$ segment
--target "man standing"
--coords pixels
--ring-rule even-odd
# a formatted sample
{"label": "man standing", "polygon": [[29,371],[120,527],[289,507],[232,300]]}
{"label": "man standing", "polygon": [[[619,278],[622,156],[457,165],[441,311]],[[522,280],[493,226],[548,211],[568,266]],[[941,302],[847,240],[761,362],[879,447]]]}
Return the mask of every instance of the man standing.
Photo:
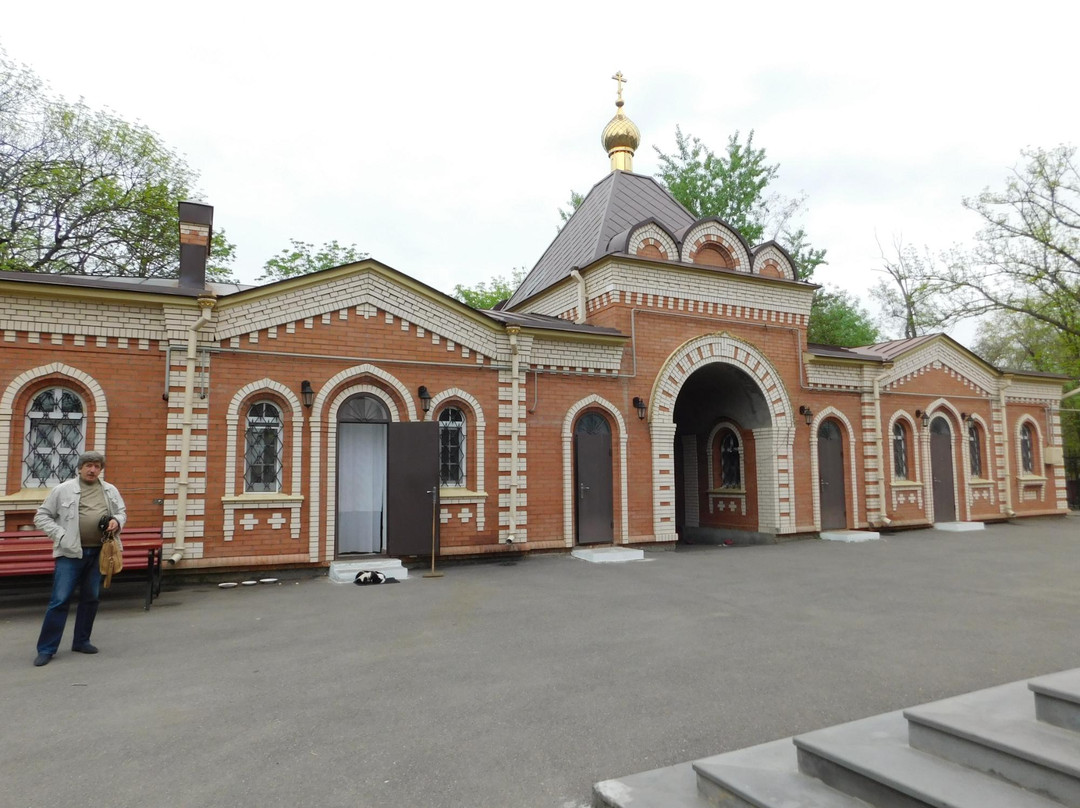
{"label": "man standing", "polygon": [[125,505],[116,487],[100,478],[106,461],[100,452],[88,451],[78,457],[78,476],[55,487],[36,512],[34,524],[52,538],[55,567],[52,593],[38,641],[35,666],[45,666],[57,652],[66,622],[70,601],[77,586],[80,591],[75,623],[72,651],[91,654],[99,650],[89,642],[98,606],[101,580],[99,558],[103,536],[101,524],[105,517],[109,517],[105,531],[111,533],[119,531],[126,521]]}

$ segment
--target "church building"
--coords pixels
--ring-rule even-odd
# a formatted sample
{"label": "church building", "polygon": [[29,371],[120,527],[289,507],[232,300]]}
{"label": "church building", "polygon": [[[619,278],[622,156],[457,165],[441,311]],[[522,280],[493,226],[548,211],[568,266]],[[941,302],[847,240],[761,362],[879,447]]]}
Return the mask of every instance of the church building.
{"label": "church building", "polygon": [[616,114],[601,136],[611,164],[505,306],[480,312],[373,258],[252,288],[205,281],[213,212],[208,205],[181,203],[179,278],[171,281],[4,272],[0,281],[0,531],[27,529],[50,488],[74,475],[78,453],[94,448],[107,456],[105,476],[122,490],[132,527],[162,527],[168,558],[178,569],[324,567],[341,558],[459,556],[698,541],[772,541],[833,531],[952,525],[1067,512],[1059,409],[1062,377],[1000,371],[943,334],[850,349],[806,343],[814,284],[798,281],[791,258],[776,241],[753,245],[720,218],[695,218],[653,178],[632,172],[640,132],[624,113],[620,88]]}

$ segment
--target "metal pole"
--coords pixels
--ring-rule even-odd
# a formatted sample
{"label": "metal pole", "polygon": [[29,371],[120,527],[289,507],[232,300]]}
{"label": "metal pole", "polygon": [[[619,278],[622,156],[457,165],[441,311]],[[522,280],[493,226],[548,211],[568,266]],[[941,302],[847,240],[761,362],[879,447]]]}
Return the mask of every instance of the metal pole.
{"label": "metal pole", "polygon": [[438,488],[434,488],[429,492],[432,496],[432,527],[431,534],[432,538],[431,567],[430,571],[423,573],[423,578],[439,578],[444,576],[444,573],[435,569],[436,559],[436,538],[437,500]]}

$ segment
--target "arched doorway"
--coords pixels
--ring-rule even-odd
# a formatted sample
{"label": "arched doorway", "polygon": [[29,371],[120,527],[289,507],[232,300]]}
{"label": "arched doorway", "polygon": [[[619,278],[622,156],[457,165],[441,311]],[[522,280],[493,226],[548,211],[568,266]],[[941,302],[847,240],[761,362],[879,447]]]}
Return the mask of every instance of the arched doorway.
{"label": "arched doorway", "polygon": [[714,363],[698,369],[685,380],[676,400],[674,411],[675,433],[674,439],[675,513],[677,531],[681,540],[693,543],[713,543],[732,540],[740,542],[757,540],[751,535],[761,532],[760,502],[763,495],[768,499],[773,492],[763,492],[758,482],[758,469],[763,447],[770,444],[772,422],[767,401],[755,380],[741,368],[727,363]]}
{"label": "arched doorway", "polygon": [[390,415],[384,403],[373,396],[362,394],[348,398],[338,410],[337,481],[337,555],[357,553],[382,553],[386,547],[387,433]]}
{"label": "arched doorway", "polygon": [[843,433],[838,423],[832,419],[826,419],[819,425],[817,434],[818,474],[821,530],[841,530],[848,528],[845,489],[843,450]]}
{"label": "arched doorway", "polygon": [[939,416],[933,419],[930,426],[930,452],[934,517],[933,522],[951,522],[956,520],[956,507],[955,503],[953,457],[951,428],[947,419]]}
{"label": "arched doorway", "polygon": [[589,411],[579,418],[574,428],[575,540],[575,544],[611,543],[614,535],[612,483],[613,479],[612,468],[611,428],[606,418],[598,412]]}

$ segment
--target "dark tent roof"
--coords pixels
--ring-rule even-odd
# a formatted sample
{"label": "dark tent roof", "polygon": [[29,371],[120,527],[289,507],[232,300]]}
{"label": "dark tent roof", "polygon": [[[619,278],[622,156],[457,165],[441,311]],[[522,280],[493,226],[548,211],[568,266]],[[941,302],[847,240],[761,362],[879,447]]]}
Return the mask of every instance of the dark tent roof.
{"label": "dark tent roof", "polygon": [[615,170],[594,186],[507,303],[507,307],[511,308],[567,277],[572,268],[586,266],[614,250],[608,248],[613,238],[646,219],[653,218],[673,234],[678,235],[695,222],[695,217],[680,204],[653,178],[632,173]]}

